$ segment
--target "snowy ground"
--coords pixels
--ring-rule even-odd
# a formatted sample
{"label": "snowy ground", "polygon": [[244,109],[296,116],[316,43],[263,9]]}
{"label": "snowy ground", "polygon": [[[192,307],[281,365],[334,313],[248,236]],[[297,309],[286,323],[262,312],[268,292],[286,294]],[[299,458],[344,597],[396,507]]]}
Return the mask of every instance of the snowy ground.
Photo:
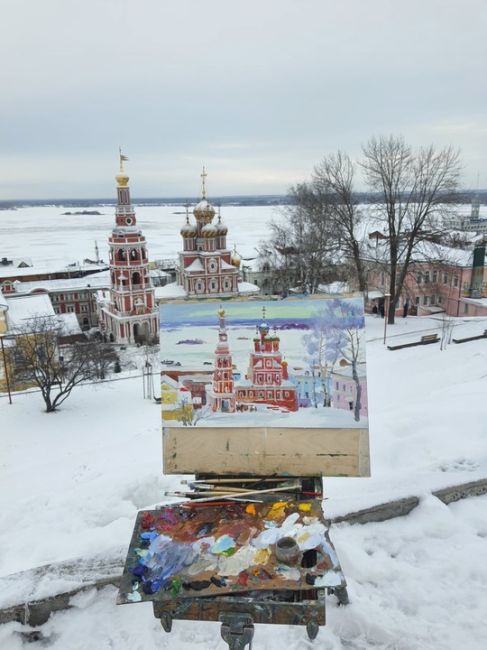
{"label": "snowy ground", "polygon": [[[325,515],[332,516],[412,494],[422,497],[421,505],[406,518],[362,526],[334,526],[332,536],[348,581],[352,605],[340,609],[329,598],[327,627],[321,629],[314,647],[327,649],[438,650],[456,649],[481,650],[487,646],[484,618],[487,607],[487,497],[477,497],[447,506],[430,496],[430,490],[487,476],[487,344],[485,340],[440,349],[439,344],[390,352],[382,344],[383,320],[369,316],[366,321],[372,478],[367,479],[325,478]],[[12,406],[0,397],[0,576],[50,562],[114,551],[128,545],[137,509],[161,502],[163,491],[178,486],[179,478],[161,475],[160,407],[142,398],[142,378],[132,377],[120,381],[78,388],[59,413],[44,414],[39,394],[14,395]],[[42,630],[50,639],[47,647],[64,650],[172,648],[224,648],[217,624],[175,622],[172,635],[166,635],[152,615],[150,604],[115,607],[115,590],[108,588],[100,593],[86,593],[76,598],[74,610],[54,615]],[[291,650],[311,647],[302,628],[257,626],[253,648],[274,648],[284,644]],[[407,318],[388,328],[388,338],[393,342],[416,340],[423,334],[441,330],[441,319]],[[0,648],[8,650],[22,648],[18,623],[0,627]],[[453,336],[472,336],[485,330],[486,321],[459,320]],[[0,604],[5,606],[13,594],[2,594]]]}

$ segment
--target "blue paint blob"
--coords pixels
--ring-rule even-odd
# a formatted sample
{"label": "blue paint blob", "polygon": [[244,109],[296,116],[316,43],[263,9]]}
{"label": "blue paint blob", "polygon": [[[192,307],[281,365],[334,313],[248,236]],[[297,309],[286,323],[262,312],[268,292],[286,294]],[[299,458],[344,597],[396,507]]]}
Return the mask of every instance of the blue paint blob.
{"label": "blue paint blob", "polygon": [[147,572],[148,568],[140,564],[138,564],[133,568],[131,569],[131,573],[135,576],[140,578],[144,576]]}

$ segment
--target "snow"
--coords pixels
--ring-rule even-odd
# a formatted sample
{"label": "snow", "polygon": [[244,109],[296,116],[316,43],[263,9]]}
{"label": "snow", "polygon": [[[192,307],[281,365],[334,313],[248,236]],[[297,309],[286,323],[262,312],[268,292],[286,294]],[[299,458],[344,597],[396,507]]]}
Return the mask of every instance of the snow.
{"label": "snow", "polygon": [[[422,502],[409,516],[382,523],[351,526],[343,524],[332,527],[331,535],[348,582],[351,606],[337,608],[334,598],[327,598],[327,623],[312,646],[326,650],[459,650],[483,650],[487,645],[485,614],[487,610],[487,496],[471,498],[446,506],[431,495],[431,490],[487,477],[486,423],[487,419],[487,347],[484,339],[441,349],[439,344],[390,352],[382,343],[384,320],[366,317],[371,478],[325,478],[324,515],[332,517],[397,498],[418,495]],[[120,380],[78,387],[57,414],[44,414],[40,393],[14,394],[12,406],[0,395],[0,576],[71,558],[121,558],[128,547],[137,510],[163,501],[162,492],[179,488],[179,476],[163,476],[159,406],[143,397],[142,378],[123,373]],[[217,623],[175,621],[170,636],[164,633],[149,604],[115,607],[116,589],[109,587],[98,593],[92,590],[72,599],[73,609],[53,615],[41,629],[53,650],[136,649],[140,648],[225,649]],[[102,258],[114,220],[113,207],[105,215],[60,217],[63,208],[31,207],[0,212],[0,236],[4,256],[28,255],[36,265],[62,266],[91,255],[97,238]],[[148,241],[150,260],[175,256],[182,244],[172,206],[136,208],[138,222]],[[255,246],[268,235],[267,222],[279,214],[268,207],[224,207],[229,233],[243,257],[255,257]],[[292,650],[311,647],[302,627],[258,625],[253,648],[263,650],[282,646]],[[387,328],[388,343],[417,341],[423,334],[442,333],[443,317],[408,317]],[[452,319],[455,337],[475,336],[487,328],[487,319]],[[0,626],[0,648],[22,650],[18,623]],[[26,584],[20,578],[0,594],[1,606],[23,600]],[[38,585],[37,595],[46,595],[67,587],[55,575]],[[39,642],[28,645],[34,650],[45,647]],[[139,368],[144,359],[133,357]]]}
{"label": "snow", "polygon": [[204,271],[204,268],[200,260],[201,259],[195,259],[186,269],[187,272],[200,272]]}
{"label": "snow", "polygon": [[168,299],[172,299],[185,298],[187,294],[183,286],[179,285],[175,282],[169,283],[164,286],[154,288],[156,301]]}
{"label": "snow", "polygon": [[67,313],[63,314],[59,314],[56,319],[61,322],[62,329],[62,333],[64,336],[81,334],[82,332],[77,318],[75,313]]}
{"label": "snow", "polygon": [[48,291],[76,290],[80,290],[88,288],[105,288],[110,286],[110,276],[109,271],[102,271],[79,278],[71,278],[48,280],[17,282],[15,284],[16,293],[29,293],[41,289]]}
{"label": "snow", "polygon": [[239,282],[238,285],[238,290],[239,294],[243,295],[247,294],[258,293],[260,292],[260,288],[256,285],[252,283],[246,282]]}
{"label": "snow", "polygon": [[[340,649],[452,650],[458,647],[481,650],[487,645],[484,617],[487,601],[486,497],[477,497],[447,506],[430,495],[431,490],[487,476],[485,424],[487,420],[486,379],[487,349],[483,340],[460,346],[426,346],[391,352],[382,345],[383,319],[366,317],[372,475],[371,479],[325,478],[325,515],[334,516],[395,498],[420,495],[421,505],[407,517],[378,524],[333,526],[331,535],[348,581],[351,606],[338,608],[332,597],[327,600],[327,626],[319,630],[319,648]],[[142,397],[142,379],[138,377],[78,388],[57,414],[44,414],[39,393],[14,395],[12,405],[0,398],[0,418],[3,434],[0,439],[1,474],[0,481],[0,576],[51,562],[98,555],[111,558],[129,543],[137,509],[161,502],[163,490],[177,488],[179,478],[161,475],[160,407]],[[74,598],[74,609],[53,615],[43,628],[52,648],[84,650],[106,647],[128,650],[140,647],[169,648],[225,648],[217,624],[175,621],[171,635],[164,634],[149,605],[115,606],[116,590],[108,587],[99,593],[91,591]],[[257,626],[254,647],[269,649],[283,644],[291,650],[308,647],[303,628]],[[388,342],[416,340],[424,333],[441,332],[442,319],[409,317],[388,328]],[[19,624],[13,623],[0,627],[0,647],[20,649]],[[454,335],[474,335],[486,322],[478,319],[457,319]],[[55,581],[42,585],[45,593],[60,586]]]}
{"label": "snow", "polygon": [[26,320],[32,319],[37,316],[56,316],[49,297],[47,294],[35,294],[26,296],[10,297],[6,299],[8,307],[7,317],[9,329],[25,326]]}

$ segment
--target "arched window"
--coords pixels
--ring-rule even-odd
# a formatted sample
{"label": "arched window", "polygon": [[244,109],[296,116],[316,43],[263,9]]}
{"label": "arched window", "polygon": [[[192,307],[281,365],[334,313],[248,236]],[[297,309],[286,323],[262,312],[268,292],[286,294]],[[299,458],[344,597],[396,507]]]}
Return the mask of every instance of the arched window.
{"label": "arched window", "polygon": [[125,253],[123,249],[119,249],[117,252],[117,260],[122,261],[126,260],[125,259]]}
{"label": "arched window", "polygon": [[141,283],[141,276],[139,272],[136,272],[132,273],[132,284],[135,285],[140,285]]}
{"label": "arched window", "polygon": [[131,249],[130,254],[130,258],[131,260],[135,260],[139,258],[138,257],[137,250],[135,249]]}

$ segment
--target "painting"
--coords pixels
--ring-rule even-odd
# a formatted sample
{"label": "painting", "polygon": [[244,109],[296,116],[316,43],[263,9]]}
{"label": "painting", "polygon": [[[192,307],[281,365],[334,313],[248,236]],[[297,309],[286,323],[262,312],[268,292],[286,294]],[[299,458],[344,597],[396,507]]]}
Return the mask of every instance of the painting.
{"label": "painting", "polygon": [[367,427],[368,419],[363,302],[361,298],[319,299],[305,299],[270,301],[231,301],[223,304],[199,302],[163,305],[161,309],[161,388],[162,418],[169,426],[184,426],[241,427],[246,426]]}
{"label": "painting", "polygon": [[211,596],[258,590],[296,590],[345,586],[345,580],[334,549],[329,539],[319,500],[306,501],[272,501],[267,503],[187,504],[170,506],[139,512],[129,550],[119,592],[118,604],[153,600],[161,601],[200,596]]}

